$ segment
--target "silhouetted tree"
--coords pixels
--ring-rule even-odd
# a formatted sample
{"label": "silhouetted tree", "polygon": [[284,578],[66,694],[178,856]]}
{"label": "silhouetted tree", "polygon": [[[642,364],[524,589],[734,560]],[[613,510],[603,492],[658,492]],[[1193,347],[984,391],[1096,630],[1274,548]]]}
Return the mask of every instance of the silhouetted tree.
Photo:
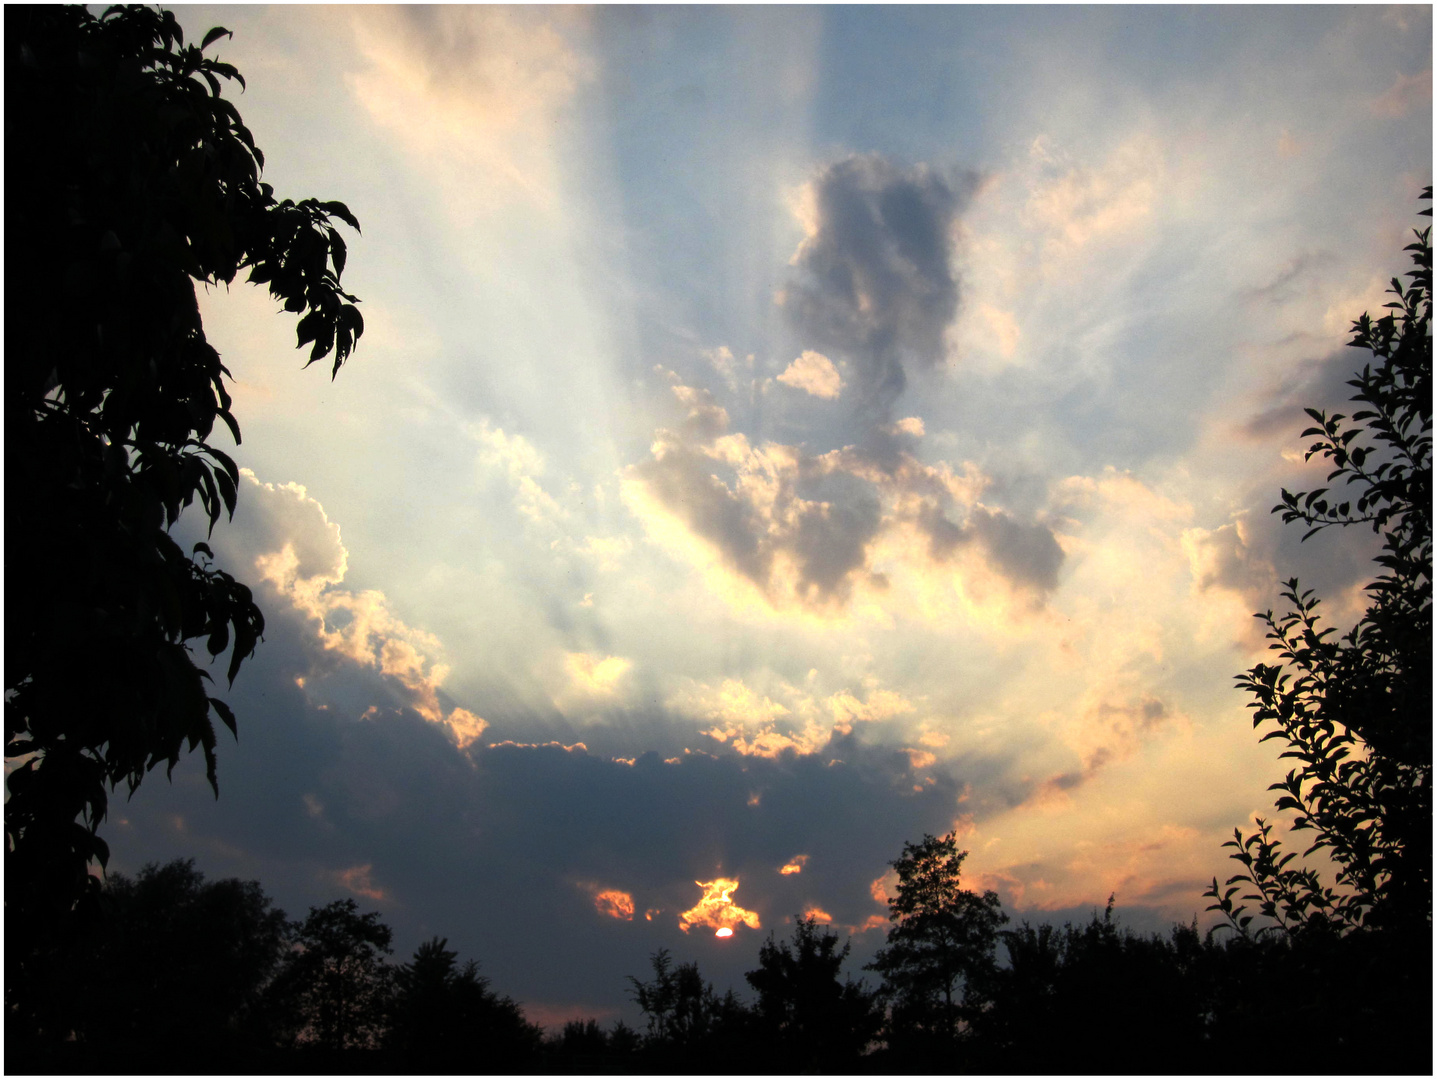
{"label": "silhouetted tree", "polygon": [[838,934],[821,928],[813,918],[798,917],[791,941],[779,944],[771,934],[759,951],[759,968],[745,973],[746,980],[759,996],[757,1011],[761,1025],[773,1039],[780,1055],[774,1071],[797,1072],[850,1071],[878,1034],[884,1017],[874,994],[850,978],[839,981],[840,970],[851,949],[850,942],[838,948]]}
{"label": "silhouetted tree", "polygon": [[[1364,1071],[1431,1071],[1432,801],[1432,573],[1431,484],[1432,266],[1429,228],[1416,233],[1410,287],[1393,278],[1387,316],[1355,320],[1351,344],[1374,357],[1349,383],[1360,408],[1349,416],[1310,409],[1308,459],[1319,454],[1333,465],[1326,486],[1304,494],[1284,491],[1274,512],[1308,527],[1304,540],[1329,527],[1367,524],[1383,539],[1377,578],[1366,587],[1372,602],[1359,622],[1338,641],[1317,613],[1320,601],[1293,578],[1282,595],[1292,606],[1287,615],[1261,614],[1281,663],[1255,666],[1237,681],[1253,697],[1254,727],[1275,723],[1263,738],[1283,741],[1296,765],[1278,785],[1277,811],[1293,813],[1292,831],[1314,834],[1304,857],[1324,850],[1335,872],[1331,887],[1260,819],[1251,835],[1236,828],[1230,846],[1243,868],[1220,887],[1215,877],[1206,894],[1241,938],[1266,932],[1284,939],[1266,950],[1234,944],[1232,954],[1307,989],[1292,1010],[1305,1022],[1325,1028],[1323,1067]],[[1326,1003],[1338,996],[1346,1002],[1338,1018]]]}
{"label": "silhouetted tree", "polygon": [[866,968],[882,975],[881,993],[890,1006],[889,1046],[920,1048],[925,1053],[939,1053],[960,1034],[960,1024],[978,1004],[972,989],[983,982],[994,966],[999,927],[1008,920],[994,891],[981,894],[960,888],[960,870],[968,852],[957,850],[955,832],[938,839],[928,834],[917,845],[905,843],[902,856],[891,864],[898,876],[898,895],[889,901],[891,922],[886,944]]}
{"label": "silhouetted tree", "polygon": [[72,940],[21,1009],[12,1010],[7,1023],[8,1044],[41,1033],[95,1052],[95,1059],[147,1072],[145,1067],[186,1061],[191,1072],[218,1068],[237,1053],[257,1050],[261,1036],[250,1020],[288,944],[290,926],[283,911],[273,908],[258,882],[230,879],[208,882],[189,860],[177,860],[162,867],[149,864],[134,878],[111,874],[100,902],[100,917]]}
{"label": "silhouetted tree", "polygon": [[704,983],[696,962],[674,966],[668,950],[661,948],[650,958],[655,978],[647,983],[628,975],[632,996],[647,1018],[647,1043],[684,1045],[707,1033],[716,1008],[717,998],[712,985]]}
{"label": "silhouetted tree", "polygon": [[1283,492],[1276,514],[1309,527],[1304,539],[1332,526],[1369,524],[1383,539],[1379,574],[1367,588],[1373,602],[1357,625],[1338,642],[1317,614],[1319,600],[1292,578],[1283,594],[1293,607],[1284,617],[1261,614],[1282,664],[1256,666],[1239,677],[1238,685],[1253,695],[1254,728],[1273,720],[1277,726],[1263,737],[1286,742],[1285,756],[1299,763],[1274,789],[1283,792],[1275,808],[1294,812],[1293,830],[1315,833],[1307,854],[1324,849],[1335,865],[1335,889],[1322,885],[1317,871],[1293,864],[1265,821],[1248,837],[1235,829],[1234,856],[1245,867],[1220,890],[1215,878],[1207,894],[1235,928],[1245,931],[1254,916],[1232,898],[1244,887],[1257,912],[1291,933],[1312,925],[1431,929],[1432,635],[1431,423],[1432,419],[1432,265],[1429,227],[1407,248],[1416,266],[1410,288],[1392,279],[1390,313],[1374,322],[1366,312],[1354,322],[1352,346],[1370,351],[1375,359],[1349,382],[1361,407],[1349,417],[1309,408],[1308,459],[1319,454],[1334,466],[1327,480],[1344,482],[1341,492],[1325,487],[1306,493]]}
{"label": "silhouetted tree", "polygon": [[347,249],[331,218],[359,227],[342,202],[278,201],[259,175],[265,158],[222,89],[222,80],[244,81],[234,68],[202,53],[228,30],[213,28],[199,45],[187,45],[172,13],[138,6],[105,10],[38,5],[6,9],[6,87],[16,107],[7,113],[5,144],[13,169],[6,197],[6,477],[6,759],[6,916],[10,941],[37,943],[7,954],[7,995],[47,960],[41,947],[78,901],[100,888],[86,867],[109,856],[96,832],[107,811],[107,792],[124,783],[132,792],[148,770],[200,747],[216,793],[214,715],[234,732],[235,717],[206,687],[211,675],[195,663],[189,643],[201,638],[210,658],[228,652],[230,682],[263,633],[263,619],[248,589],[214,565],[207,545],[183,552],[167,530],[197,498],[212,528],[235,504],[239,474],[234,461],[208,441],[218,421],[239,441],[224,366],[202,328],[194,284],[230,284],[241,271],[297,315],[299,345],[312,344],[310,362],[332,353],[336,373],[364,329],[353,298],[340,285]]}
{"label": "silhouetted tree", "polygon": [[383,1037],[390,1006],[393,972],[383,957],[391,952],[392,930],[373,912],[361,914],[353,899],[335,901],[322,908],[311,908],[306,920],[294,926],[294,943],[270,989],[270,1010],[280,1025],[276,1034],[280,1043],[332,1052],[376,1047]]}
{"label": "silhouetted tree", "polygon": [[655,978],[648,983],[629,975],[630,992],[647,1018],[647,1033],[642,1045],[648,1069],[678,1072],[753,1071],[758,1068],[755,1013],[729,989],[721,997],[701,975],[696,961],[675,967],[667,949],[660,949],[650,958]]}
{"label": "silhouetted tree", "polygon": [[1049,1074],[1105,1072],[1118,1074],[1184,1071],[1219,1071],[1202,1055],[1204,987],[1200,971],[1203,946],[1195,927],[1175,927],[1170,937],[1137,935],[1114,924],[1112,897],[1105,911],[1081,927],[1024,924],[1001,933],[1008,964],[993,969],[986,980],[984,1009],[972,1015],[971,1064],[975,1070]]}
{"label": "silhouetted tree", "polygon": [[458,966],[456,953],[446,948],[447,941],[436,937],[418,947],[411,961],[396,968],[390,1026],[386,1042],[394,1066],[406,1073],[515,1072],[538,1047],[541,1032],[524,1018],[516,1002],[493,993],[474,960]]}

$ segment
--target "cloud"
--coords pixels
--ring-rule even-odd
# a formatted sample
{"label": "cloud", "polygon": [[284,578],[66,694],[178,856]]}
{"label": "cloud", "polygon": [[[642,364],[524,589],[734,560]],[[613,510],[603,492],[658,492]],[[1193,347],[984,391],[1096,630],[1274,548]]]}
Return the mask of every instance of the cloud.
{"label": "cloud", "polygon": [[[825,468],[794,447],[769,443],[754,449],[743,435],[717,437],[706,443],[689,442],[679,433],[660,430],[651,457],[625,471],[624,499],[657,539],[697,562],[713,563],[743,580],[773,607],[842,608],[864,568],[867,545],[879,531],[880,515],[876,494],[853,478]],[[715,474],[714,469],[725,465],[735,475],[731,486]]]}
{"label": "cloud", "polygon": [[602,916],[625,921],[632,921],[635,911],[634,899],[629,893],[615,889],[607,889],[594,892],[593,900],[595,909]]}
{"label": "cloud", "polygon": [[468,433],[479,444],[478,462],[484,469],[503,472],[514,489],[514,504],[523,515],[535,523],[553,522],[567,517],[564,510],[537,479],[546,471],[543,457],[531,443],[520,434],[509,435],[501,428],[494,428],[487,419],[482,419],[477,426],[469,426]]}
{"label": "cloud", "polygon": [[1045,247],[1051,256],[1071,257],[1092,245],[1129,234],[1149,221],[1159,197],[1165,153],[1157,139],[1138,134],[1115,148],[1105,161],[1093,166],[1072,159],[1043,136],[1035,138],[1028,149],[1039,178],[1029,191],[1025,213],[1026,219],[1046,236]]}
{"label": "cloud", "polygon": [[1255,394],[1256,409],[1237,425],[1238,433],[1252,439],[1296,441],[1299,432],[1312,423],[1303,410],[1310,407],[1329,411],[1349,408],[1354,389],[1347,385],[1359,363],[1351,349],[1341,348],[1320,357],[1285,367],[1272,383]]}
{"label": "cloud", "polygon": [[1430,106],[1432,98],[1432,70],[1430,66],[1424,71],[1415,75],[1398,74],[1392,86],[1369,104],[1372,114],[1386,118],[1397,118],[1425,105]]}
{"label": "cloud", "polygon": [[694,926],[712,927],[716,930],[730,930],[737,925],[745,925],[753,929],[761,929],[759,914],[744,909],[733,902],[732,894],[739,886],[739,879],[718,878],[708,882],[698,881],[694,882],[705,892],[694,907],[679,915],[679,929],[686,933]]}
{"label": "cloud", "polygon": [[567,653],[564,659],[565,670],[569,677],[572,690],[585,697],[610,697],[617,693],[620,682],[633,666],[632,661],[623,657],[581,653]]}
{"label": "cloud", "polygon": [[905,362],[931,367],[943,360],[943,334],[958,310],[959,286],[951,262],[954,223],[977,185],[974,174],[948,175],[926,165],[906,169],[873,154],[846,158],[825,168],[800,194],[797,210],[807,233],[792,259],[794,271],[778,298],[797,330],[818,347],[840,353],[854,361],[861,399],[882,415],[906,385]]}
{"label": "cloud", "polygon": [[809,856],[805,854],[800,854],[795,856],[781,867],[778,872],[782,875],[793,875],[800,874],[808,860]]}
{"label": "cloud", "polygon": [[[217,543],[233,562],[238,540],[245,543],[258,578],[306,620],[323,651],[380,672],[403,706],[413,709],[430,722],[445,728],[461,748],[470,745],[487,730],[487,721],[470,710],[441,702],[440,687],[449,673],[440,642],[430,633],[408,625],[393,613],[385,596],[377,590],[352,591],[341,587],[347,571],[348,553],[341,542],[339,530],[301,484],[263,484],[248,469],[241,472],[248,485],[244,491],[238,532],[230,531]],[[317,687],[332,664],[319,666],[307,675]]]}
{"label": "cloud", "polygon": [[553,131],[556,113],[593,74],[592,65],[566,40],[565,13],[506,8],[415,8],[401,6],[352,9],[346,13],[363,66],[346,78],[354,94],[376,124],[389,131],[444,192],[450,208],[464,223],[519,201],[553,209],[559,196]]}
{"label": "cloud", "polygon": [[[729,415],[705,392],[677,384],[673,394],[689,410],[681,429],[659,428],[648,459],[624,469],[621,491],[626,505],[640,518],[652,539],[703,570],[715,590],[739,607],[757,604],[775,612],[795,610],[821,616],[842,616],[860,592],[868,603],[882,608],[889,578],[874,569],[874,550],[887,535],[917,529],[925,534],[928,561],[948,565],[955,548],[972,540],[982,570],[1039,597],[1055,588],[1063,552],[1046,523],[1020,521],[1005,511],[975,504],[987,481],[970,465],[960,475],[945,463],[924,464],[912,452],[926,430],[919,416],[871,427],[865,442],[815,455],[798,446],[768,441],[755,447],[743,433],[728,433]],[[889,558],[907,558],[915,545],[890,545]],[[947,509],[963,514],[961,527],[944,515]]]}
{"label": "cloud", "polygon": [[914,520],[919,530],[927,537],[929,554],[936,562],[945,563],[952,559],[957,549],[974,542],[981,546],[990,565],[1011,583],[1041,592],[1054,590],[1064,555],[1050,528],[1044,524],[1019,522],[1002,510],[991,511],[980,505],[972,507],[962,527],[947,519],[936,503],[928,502],[920,506]]}
{"label": "cloud", "polygon": [[1080,755],[1081,768],[1053,775],[1036,788],[1033,798],[1037,804],[1066,804],[1066,794],[1092,779],[1101,769],[1133,756],[1144,741],[1173,720],[1173,711],[1167,703],[1152,694],[1144,693],[1122,698],[1102,696],[1100,691],[1090,691],[1078,716],[1065,719],[1061,726],[1063,737]]}
{"label": "cloud", "polygon": [[355,895],[376,901],[386,901],[391,898],[383,889],[375,885],[372,880],[373,864],[363,864],[334,873],[334,877],[338,884]]}
{"label": "cloud", "polygon": [[825,400],[836,400],[840,395],[843,382],[837,369],[827,357],[812,350],[806,350],[776,377],[779,382]]}
{"label": "cloud", "polygon": [[766,696],[758,694],[738,679],[727,679],[717,688],[689,679],[680,690],[669,698],[667,705],[675,710],[707,720],[713,720],[749,726],[763,726],[789,714],[790,709]]}
{"label": "cloud", "polygon": [[1182,543],[1191,565],[1194,589],[1200,592],[1215,588],[1230,589],[1249,599],[1249,606],[1262,602],[1261,598],[1276,595],[1278,577],[1270,559],[1254,551],[1245,515],[1215,529],[1192,528],[1183,531]]}

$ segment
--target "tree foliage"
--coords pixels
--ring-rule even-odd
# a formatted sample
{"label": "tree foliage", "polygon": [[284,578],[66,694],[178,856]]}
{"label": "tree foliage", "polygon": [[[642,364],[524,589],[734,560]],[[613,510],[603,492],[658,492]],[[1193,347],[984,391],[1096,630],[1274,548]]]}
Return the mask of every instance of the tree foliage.
{"label": "tree foliage", "polygon": [[6,81],[13,100],[25,103],[7,116],[6,145],[13,163],[7,199],[6,447],[7,641],[5,684],[7,783],[7,918],[53,922],[98,888],[87,866],[109,856],[97,830],[107,811],[107,792],[124,783],[132,793],[148,770],[200,748],[217,794],[215,716],[234,733],[233,712],[207,689],[211,674],[196,663],[191,642],[202,642],[207,658],[227,653],[230,683],[263,634],[264,621],[249,589],[217,566],[205,543],[186,554],[168,533],[181,513],[197,501],[211,528],[235,507],[240,471],[211,438],[218,425],[240,440],[221,358],[204,334],[195,288],[244,280],[264,284],[285,310],[300,315],[297,336],[311,363],[331,354],[336,374],[364,331],[356,301],[341,285],[347,247],[335,224],[359,225],[344,203],[279,200],[260,176],[265,158],[223,89],[245,81],[232,66],[205,54],[228,31],[218,27],[189,45],[172,13],[155,9],[34,6],[6,10]]}
{"label": "tree foliage", "polygon": [[812,917],[797,917],[791,941],[777,942],[772,935],[760,948],[758,968],[745,973],[745,979],[758,995],[756,1010],[761,1024],[774,1037],[786,1068],[774,1071],[831,1072],[859,1058],[878,1035],[883,1016],[872,992],[850,978],[840,980],[841,968],[852,947],[847,941],[839,949],[837,933],[821,928]]}
{"label": "tree foliage", "polygon": [[457,953],[446,948],[447,940],[436,937],[420,945],[411,960],[394,970],[388,1033],[383,1044],[405,1072],[432,1073],[508,1072],[539,1045],[539,1030],[527,1021],[513,999],[494,993],[473,959],[459,966]]}
{"label": "tree foliage", "polygon": [[200,1061],[223,1049],[233,1051],[261,1036],[254,1023],[265,990],[287,948],[292,930],[284,912],[273,907],[258,882],[233,879],[207,881],[190,860],[177,860],[163,866],[147,865],[136,875],[110,874],[98,918],[62,948],[49,952],[43,978],[23,1001],[13,1003],[7,1032],[15,1038],[70,1042],[130,1058],[191,1053]]}
{"label": "tree foliage", "polygon": [[375,912],[360,913],[354,900],[334,901],[322,908],[311,908],[307,917],[293,928],[293,944],[271,988],[272,998],[281,1004],[277,1011],[289,1019],[284,1041],[329,1052],[378,1047],[382,1039],[390,1006],[393,972],[383,957],[391,952],[392,931]]}
{"label": "tree foliage", "polygon": [[647,1040],[654,1044],[684,1045],[697,1041],[710,1032],[719,1006],[719,1000],[711,984],[704,981],[696,962],[675,965],[668,950],[660,948],[650,959],[654,977],[649,983],[628,975],[632,996],[647,1020]]}
{"label": "tree foliage", "polygon": [[1416,269],[1391,283],[1389,313],[1375,320],[1365,313],[1353,323],[1352,345],[1373,355],[1349,383],[1359,408],[1349,416],[1310,409],[1308,459],[1319,456],[1332,464],[1326,486],[1306,493],[1284,492],[1273,512],[1308,527],[1304,539],[1333,526],[1368,525],[1383,538],[1377,577],[1366,587],[1372,603],[1357,624],[1339,640],[1318,614],[1320,600],[1293,578],[1282,593],[1291,606],[1286,615],[1261,614],[1280,663],[1260,664],[1238,677],[1238,686],[1252,695],[1253,727],[1274,724],[1262,739],[1283,741],[1296,766],[1272,789],[1281,792],[1275,809],[1294,813],[1292,830],[1314,835],[1302,857],[1324,850],[1334,866],[1334,888],[1283,846],[1267,820],[1246,837],[1239,828],[1228,845],[1244,869],[1206,892],[1231,925],[1245,934],[1258,914],[1290,934],[1315,929],[1395,928],[1430,932],[1432,828],[1432,471],[1432,262],[1429,227],[1407,246]]}
{"label": "tree foliage", "polygon": [[885,946],[867,967],[883,976],[882,993],[891,1004],[890,1041],[912,1037],[952,1040],[977,1003],[969,990],[993,971],[999,927],[1007,921],[996,893],[990,890],[980,894],[960,888],[960,871],[968,852],[957,849],[955,832],[939,838],[927,834],[919,844],[906,843],[901,856],[891,864],[898,876],[897,896],[889,900],[891,926]]}

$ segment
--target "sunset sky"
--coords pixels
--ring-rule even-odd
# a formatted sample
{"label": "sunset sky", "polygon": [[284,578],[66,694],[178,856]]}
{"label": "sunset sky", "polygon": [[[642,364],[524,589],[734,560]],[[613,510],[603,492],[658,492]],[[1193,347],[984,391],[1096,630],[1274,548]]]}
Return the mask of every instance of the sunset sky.
{"label": "sunset sky", "polygon": [[204,296],[205,330],[233,373],[244,481],[238,514],[213,537],[220,564],[253,586],[268,623],[265,640],[230,692],[241,736],[220,741],[217,802],[196,759],[111,805],[112,869],[190,855],[208,876],[258,878],[289,915],[348,896],[395,927],[397,960],[436,933],[541,1021],[640,1019],[624,984],[660,946],[738,991],[764,937],[808,910],[853,939],[852,973],[882,944],[886,864],[925,834],[959,830],[969,886],[996,889],[1014,919],[1081,918],[1113,894],[1128,924],[1146,931],[1202,915],[1204,883],[1228,872],[1222,840],[1271,806],[1278,748],[1259,744],[1232,676],[1266,655],[1256,612],[1278,604],[1278,582],[1298,573],[1343,625],[1360,613],[1375,540],[1353,532],[1307,542],[1268,513],[1281,489],[1317,486],[1324,470],[1302,461],[1302,406],[1337,407],[1364,356],[1344,346],[1353,317],[1380,308],[1432,171],[1431,8],[325,8],[177,7],[188,36],[231,28],[211,54],[238,65],[250,88],[235,98],[280,197],[343,199],[360,219],[344,282],[362,298],[367,332],[337,380],[294,350],[294,319],[254,286]]}

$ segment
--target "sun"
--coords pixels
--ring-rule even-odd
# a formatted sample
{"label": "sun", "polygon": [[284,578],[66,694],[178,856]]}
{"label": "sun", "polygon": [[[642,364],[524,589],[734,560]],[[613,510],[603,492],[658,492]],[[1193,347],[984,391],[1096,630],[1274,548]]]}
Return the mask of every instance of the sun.
{"label": "sun", "polygon": [[727,938],[733,936],[733,930],[728,927],[721,927],[715,931],[715,936],[721,938]]}

